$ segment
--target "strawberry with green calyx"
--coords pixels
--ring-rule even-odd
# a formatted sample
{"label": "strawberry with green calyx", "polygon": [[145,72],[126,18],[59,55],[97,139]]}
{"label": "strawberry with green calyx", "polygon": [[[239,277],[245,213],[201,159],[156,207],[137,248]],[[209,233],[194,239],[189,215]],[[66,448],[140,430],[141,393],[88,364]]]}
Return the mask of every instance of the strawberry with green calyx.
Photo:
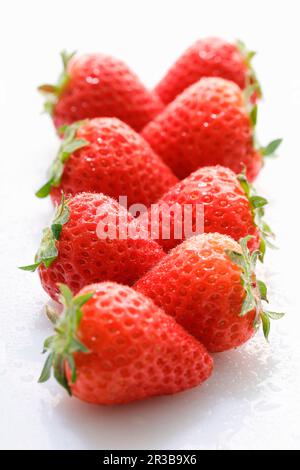
{"label": "strawberry with green calyx", "polygon": [[64,169],[64,165],[71,155],[78,150],[88,145],[89,143],[86,139],[78,138],[76,137],[76,133],[79,128],[84,124],[84,121],[80,121],[68,126],[64,126],[61,129],[64,135],[63,140],[60,146],[57,156],[52,165],[49,172],[49,179],[46,184],[41,187],[36,193],[36,197],[43,198],[49,195],[52,187],[58,187],[60,184]]}
{"label": "strawberry with green calyx", "polygon": [[142,135],[149,143],[154,150],[172,170],[179,179],[183,179],[199,168],[205,166],[221,165],[229,168],[239,175],[245,165],[248,181],[253,181],[259,173],[263,163],[263,155],[269,152],[279,145],[280,139],[262,149],[257,144],[254,137],[255,126],[257,117],[257,108],[252,105],[250,110],[242,91],[234,82],[217,77],[203,77],[197,82],[187,88],[142,130]]}
{"label": "strawberry with green calyx", "polygon": [[98,54],[88,54],[80,56],[65,53],[61,54],[63,62],[63,71],[56,85],[42,85],[39,89],[46,97],[45,109],[50,113],[56,129],[83,119],[101,117],[117,117],[138,132],[162,110],[163,106],[158,96],[143,85],[139,79],[124,62],[108,55]]}
{"label": "strawberry with green calyx", "polygon": [[[230,169],[219,165],[200,168],[172,187],[156,202],[156,211],[149,210],[138,218],[140,222],[147,226],[152,235],[163,247],[165,251],[169,251],[185,239],[202,232],[209,233],[215,232],[230,236],[236,241],[248,235],[253,235],[248,244],[251,252],[261,248],[263,256],[265,249],[265,236],[271,235],[271,231],[263,221],[264,206],[267,204],[267,200],[257,195],[254,189],[247,180],[245,174],[237,175]],[[170,231],[164,231],[164,223],[170,219]],[[191,217],[185,218],[186,208],[191,209]],[[152,230],[154,223],[158,230]],[[200,216],[199,209],[203,212]],[[203,222],[201,224],[199,216]]]}
{"label": "strawberry with green calyx", "polygon": [[131,214],[115,200],[101,193],[79,193],[75,196],[69,198],[67,202],[63,201],[62,208],[58,209],[54,220],[50,228],[45,229],[41,246],[35,258],[35,264],[21,268],[31,272],[37,268],[43,288],[54,300],[58,299],[58,283],[64,283],[75,293],[86,285],[96,282],[108,280],[130,285],[138,279],[164,256],[164,251],[155,241],[148,237],[147,232]]}
{"label": "strawberry with green calyx", "polygon": [[63,225],[67,223],[69,219],[70,213],[68,205],[68,201],[65,200],[65,197],[63,193],[61,203],[56,209],[52,223],[50,227],[46,227],[43,231],[41,242],[39,249],[35,257],[35,264],[20,267],[22,270],[34,272],[39,266],[44,265],[45,268],[49,268],[58,255],[57,242],[60,238],[61,233]]}
{"label": "strawberry with green calyx", "polygon": [[270,227],[263,219],[265,214],[265,207],[268,203],[267,199],[258,195],[254,187],[247,179],[245,171],[240,174],[237,177],[249,201],[250,205],[253,215],[253,219],[255,224],[259,231],[260,236],[259,253],[259,259],[263,261],[267,246],[271,248],[276,248],[269,240],[269,238],[276,238]]}
{"label": "strawberry with green calyx", "polygon": [[71,59],[72,59],[76,52],[69,53],[63,50],[60,55],[62,60],[63,69],[59,77],[56,85],[44,84],[38,87],[38,90],[46,96],[46,100],[44,104],[44,108],[47,113],[52,114],[54,109],[54,107],[60,96],[67,85],[70,78],[68,72],[68,65]]}
{"label": "strawberry with green calyx", "polygon": [[60,283],[60,300],[64,307],[67,313],[56,319],[55,326],[55,330],[56,334],[45,339],[43,353],[51,351],[45,362],[39,381],[41,383],[47,381],[50,377],[52,367],[55,375],[54,376],[60,385],[62,385],[68,392],[71,396],[71,390],[68,383],[65,364],[67,362],[71,372],[71,378],[72,382],[76,382],[76,371],[73,353],[78,352],[85,353],[89,352],[88,348],[81,343],[77,336],[77,331],[83,314],[81,308],[93,295],[93,293],[87,293],[73,298],[72,293],[66,285]]}
{"label": "strawberry with green calyx", "polygon": [[48,182],[35,194],[39,197],[46,197],[49,193],[54,204],[59,203],[62,190],[67,196],[73,196],[81,192],[102,193],[118,200],[120,196],[126,196],[128,206],[138,203],[148,207],[153,203],[178,181],[176,177],[163,161],[157,156],[146,141],[136,132],[125,123],[116,118],[93,118],[72,124],[63,128],[64,138],[56,158],[51,168]]}
{"label": "strawberry with green calyx", "polygon": [[283,315],[269,312],[262,307],[262,301],[266,299],[266,287],[262,282],[256,281],[255,264],[259,252],[257,250],[251,255],[247,247],[249,237],[242,238],[241,245],[230,237],[216,233],[205,233],[187,239],[173,249],[143,276],[135,283],[134,288],[151,299],[168,314],[175,318],[178,323],[203,344],[211,352],[220,352],[238,347],[248,341],[256,332],[259,321],[263,322],[265,336],[268,337],[270,318],[279,318]]}
{"label": "strawberry with green calyx", "polygon": [[60,283],[60,299],[65,308],[54,324],[55,334],[45,340],[44,351],[49,353],[38,382],[47,382],[53,369],[55,379],[72,395],[86,402],[105,405],[126,403],[158,395],[173,394],[197,386],[207,379],[212,372],[213,361],[203,345],[185,331],[174,319],[167,315],[149,299],[126,286],[110,282],[105,282],[85,286],[74,298],[69,289]]}
{"label": "strawberry with green calyx", "polygon": [[260,322],[262,323],[264,336],[268,340],[270,328],[270,319],[278,320],[284,316],[284,313],[279,313],[266,310],[263,306],[263,301],[268,302],[267,295],[267,288],[264,282],[256,279],[255,272],[255,268],[257,259],[260,255],[260,251],[256,251],[250,254],[247,245],[250,237],[248,236],[240,240],[241,252],[226,250],[226,252],[230,259],[242,269],[241,278],[242,284],[246,292],[246,295],[241,308],[240,316],[243,317],[254,310],[256,311],[256,314],[253,327],[258,328]]}

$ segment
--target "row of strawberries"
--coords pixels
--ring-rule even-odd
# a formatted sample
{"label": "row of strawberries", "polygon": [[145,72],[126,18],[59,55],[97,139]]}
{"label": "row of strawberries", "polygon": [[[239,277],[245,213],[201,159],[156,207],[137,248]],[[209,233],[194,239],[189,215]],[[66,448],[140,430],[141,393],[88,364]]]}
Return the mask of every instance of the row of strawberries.
{"label": "row of strawberries", "polygon": [[[213,366],[212,352],[220,352],[245,344],[262,322],[264,334],[268,337],[271,319],[279,319],[283,314],[267,311],[262,303],[268,299],[265,283],[256,279],[255,266],[258,258],[262,261],[271,231],[263,219],[266,199],[257,195],[251,183],[261,168],[264,156],[274,153],[280,144],[279,138],[263,148],[255,136],[257,105],[261,90],[251,63],[252,55],[242,43],[230,44],[215,37],[197,42],[182,55],[152,92],[148,91],[124,63],[111,57],[96,54],[79,57],[62,53],[64,69],[56,85],[44,85],[39,88],[47,97],[46,106],[62,139],[58,153],[50,169],[48,181],[36,192],[38,197],[50,196],[57,207],[51,225],[44,229],[41,244],[33,264],[22,268],[31,271],[38,269],[42,285],[51,297],[63,304],[63,314],[47,310],[54,324],[55,334],[45,341],[45,350],[49,353],[39,381],[47,381],[53,368],[55,379],[72,394],[85,401],[102,404],[123,403],[156,395],[174,393],[198,385],[210,376]],[[203,232],[185,240],[184,208],[191,205],[192,228],[196,227],[196,206],[204,207]],[[115,200],[126,195],[128,205],[142,204],[150,210],[135,217]],[[169,213],[170,235],[166,237],[163,230],[164,211],[171,206],[181,210]],[[152,232],[152,203],[156,203],[158,230]],[[174,235],[179,216],[183,230],[180,237]],[[98,236],[99,223],[107,236]]]}

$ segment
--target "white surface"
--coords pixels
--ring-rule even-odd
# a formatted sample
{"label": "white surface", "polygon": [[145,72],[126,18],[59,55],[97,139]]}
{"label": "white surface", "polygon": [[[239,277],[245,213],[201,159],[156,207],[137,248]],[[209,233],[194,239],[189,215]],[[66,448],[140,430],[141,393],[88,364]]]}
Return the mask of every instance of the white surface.
{"label": "white surface", "polygon": [[[299,112],[300,106],[299,15],[296,1],[180,1],[53,1],[1,1],[0,24],[1,72],[0,76],[1,154],[1,220],[0,373],[0,447],[34,449],[123,449],[146,448],[211,449],[300,448],[300,379],[299,375],[300,353],[299,333],[300,321],[297,295],[299,290]],[[268,218],[277,234],[280,251],[273,252],[266,258],[266,272],[273,300],[272,307],[289,312],[286,318],[272,326],[270,345],[265,344],[261,334],[240,350],[216,356],[214,376],[200,388],[175,396],[154,399],[128,406],[109,408],[93,407],[68,398],[54,381],[42,386],[36,383],[43,359],[40,354],[43,339],[51,330],[42,310],[46,299],[36,275],[19,271],[15,267],[31,261],[39,240],[42,227],[48,222],[51,213],[50,202],[34,198],[34,191],[44,179],[45,171],[53,157],[57,143],[48,117],[39,114],[42,103],[35,90],[37,84],[55,79],[60,68],[58,53],[61,49],[108,52],[125,59],[149,86],[154,85],[167,68],[183,49],[199,36],[216,35],[229,38],[241,38],[259,53],[255,63],[265,91],[265,101],[259,113],[259,133],[263,143],[278,135],[285,138],[280,159],[268,162],[258,181],[259,187],[271,202]]]}

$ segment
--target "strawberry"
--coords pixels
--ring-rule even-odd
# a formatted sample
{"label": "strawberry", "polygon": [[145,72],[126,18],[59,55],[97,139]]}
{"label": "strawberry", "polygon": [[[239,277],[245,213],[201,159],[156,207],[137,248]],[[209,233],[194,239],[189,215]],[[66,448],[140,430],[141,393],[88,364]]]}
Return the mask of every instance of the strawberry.
{"label": "strawberry", "polygon": [[254,70],[250,62],[256,53],[252,51],[248,51],[245,45],[241,40],[234,43],[230,43],[214,36],[197,41],[182,54],[169,70],[162,80],[156,86],[155,91],[160,97],[165,104],[169,103],[186,88],[204,77],[220,77],[235,82],[242,90],[251,85],[256,97],[261,97],[261,89]]}
{"label": "strawberry", "polygon": [[60,285],[61,299],[64,306],[64,312],[55,325],[55,334],[45,341],[44,349],[50,352],[39,380],[42,383],[49,379],[52,367],[55,378],[69,393],[86,402],[105,405],[126,403],[158,395],[173,394],[198,385],[208,378],[212,371],[213,361],[206,349],[170,317],[161,310],[149,299],[129,287],[109,282],[105,282],[86,286],[74,298],[66,285]]}
{"label": "strawberry", "polygon": [[243,238],[240,244],[229,237],[215,233],[194,236],[175,248],[147,273],[135,285],[135,289],[149,297],[168,314],[174,317],[176,321],[205,345],[210,352],[218,352],[237,347],[244,343],[253,335],[261,320],[265,336],[268,337],[270,326],[270,318],[278,319],[283,315],[264,310],[261,300],[266,300],[266,287],[264,283],[256,280],[255,271],[255,263],[259,252],[250,255],[247,247],[248,237]]}
{"label": "strawberry", "polygon": [[166,107],[164,111],[145,127],[142,134],[156,152],[181,180],[200,167],[219,164],[231,168],[234,172],[239,173],[246,167],[248,181],[253,181],[262,167],[262,156],[271,154],[279,146],[281,139],[274,140],[266,147],[260,147],[254,144],[254,128],[257,116],[257,106],[252,107],[250,114],[246,108],[246,103],[240,89],[235,83],[219,78],[204,78],[188,88],[171,103]]}
{"label": "strawberry", "polygon": [[[156,238],[166,251],[172,248],[189,236],[205,232],[216,232],[230,236],[237,241],[248,235],[252,236],[248,243],[250,250],[260,249],[262,258],[268,241],[267,237],[272,235],[270,228],[263,220],[264,210],[267,200],[257,195],[253,186],[249,184],[244,174],[237,175],[228,168],[220,166],[203,167],[193,173],[170,189],[157,203],[155,207],[154,218],[152,210],[140,216],[139,220],[155,234],[153,226],[157,219],[158,227],[156,231]],[[169,226],[170,230],[163,232],[164,222],[170,220]],[[191,219],[186,220],[187,210],[190,206],[191,210]],[[186,234],[191,224],[192,233]],[[203,223],[199,223],[196,217],[201,217]],[[175,230],[178,223],[180,231]],[[197,214],[198,207],[202,213]]]}
{"label": "strawberry", "polygon": [[62,125],[69,124],[82,119],[98,117],[117,117],[128,124],[138,132],[162,110],[163,105],[155,93],[148,91],[133,72],[121,61],[115,58],[100,54],[91,54],[78,57],[62,52],[63,70],[56,85],[43,85],[38,88],[46,97],[45,109],[51,114],[56,128],[60,128]]}
{"label": "strawberry", "polygon": [[128,205],[139,203],[148,206],[155,201],[174,184],[178,181],[171,171],[152,150],[147,142],[138,134],[124,123],[115,118],[96,118],[90,120],[80,121],[69,126],[64,129],[64,137],[57,156],[52,165],[48,182],[37,192],[37,196],[44,197],[50,193],[52,200],[56,203],[60,201],[62,191],[67,195],[74,195],[80,192],[102,192],[116,199],[120,196],[127,196]]}
{"label": "strawberry", "polygon": [[21,268],[28,271],[34,271],[38,268],[41,281],[44,288],[52,298],[56,300],[58,295],[57,282],[66,283],[74,293],[89,283],[98,282],[107,280],[119,282],[126,284],[132,284],[165,255],[162,249],[154,240],[149,239],[137,222],[125,209],[112,199],[102,194],[80,193],[67,201],[63,199],[61,204],[57,209],[53,222],[49,228],[44,229],[40,247],[36,255],[34,264]]}

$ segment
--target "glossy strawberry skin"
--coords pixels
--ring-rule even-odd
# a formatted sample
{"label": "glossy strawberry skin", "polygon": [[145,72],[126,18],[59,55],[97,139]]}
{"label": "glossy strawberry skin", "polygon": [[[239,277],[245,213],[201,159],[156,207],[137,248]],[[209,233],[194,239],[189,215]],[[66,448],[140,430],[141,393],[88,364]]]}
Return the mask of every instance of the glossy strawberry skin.
{"label": "glossy strawberry skin", "polygon": [[68,65],[69,80],[54,109],[53,116],[54,123],[57,129],[63,125],[87,118],[102,117],[116,117],[125,122],[137,131],[139,131],[162,110],[162,103],[155,93],[148,91],[133,72],[121,61],[109,56],[98,54],[91,54],[73,58]]}
{"label": "glossy strawberry skin", "polygon": [[240,88],[235,83],[219,78],[204,78],[188,88],[171,103],[165,109],[161,114],[145,127],[142,134],[154,150],[181,180],[200,167],[220,164],[230,168],[236,173],[240,173],[245,166],[249,182],[253,181],[257,175],[262,165],[262,156],[253,148],[253,130]]}
{"label": "glossy strawberry skin", "polygon": [[169,103],[186,88],[204,77],[220,77],[235,82],[241,89],[245,89],[248,68],[243,56],[236,45],[215,37],[197,40],[193,45],[186,50],[173,65],[156,87],[155,91],[160,97],[165,104]]}
{"label": "glossy strawberry skin", "polygon": [[[167,252],[183,241],[184,237],[179,239],[174,238],[174,218],[174,212],[171,211],[170,237],[164,239],[161,227],[165,208],[175,206],[180,207],[182,226],[182,234],[185,234],[184,208],[188,205],[193,207],[192,220],[193,235],[196,235],[196,209],[197,205],[203,210],[202,215],[203,224],[199,225],[200,233],[217,232],[231,237],[237,241],[248,235],[252,236],[248,243],[248,247],[252,251],[259,248],[260,240],[260,234],[255,222],[250,203],[235,173],[228,168],[217,165],[210,167],[203,167],[193,173],[170,189],[157,203],[160,212],[159,229],[157,240]],[[151,226],[151,211],[139,217],[139,221],[146,226],[148,221],[150,232]]]}
{"label": "glossy strawberry skin", "polygon": [[[134,233],[131,238],[99,239],[97,229],[98,223],[104,220],[109,216],[116,216],[120,221],[124,219],[126,227],[132,224],[137,230],[138,224],[129,213],[114,200],[102,194],[80,193],[69,200],[68,204],[70,215],[68,222],[63,225],[59,240],[56,244],[58,251],[58,256],[47,269],[42,263],[39,268],[39,273],[43,287],[53,299],[57,301],[58,291],[57,283],[64,283],[75,293],[87,284],[109,280],[131,285],[165,255],[162,249],[154,240],[141,236],[141,231],[135,239]],[[109,230],[117,226],[114,222],[105,223]]]}
{"label": "glossy strawberry skin", "polygon": [[82,307],[83,315],[79,326],[78,339],[89,349],[89,353],[74,353],[77,375],[76,382],[72,383],[69,370],[67,373],[72,394],[82,400],[90,403],[107,405],[126,403],[157,395],[173,394],[198,385],[208,378],[212,371],[213,362],[205,348],[149,299],[126,286],[122,286],[115,283],[105,282],[85,287],[78,295],[94,291],[93,297]]}
{"label": "glossy strawberry skin", "polygon": [[82,126],[78,129],[76,137],[87,141],[88,145],[74,152],[65,163],[63,175],[59,187],[52,187],[51,196],[54,203],[59,203],[62,190],[67,195],[74,195],[80,192],[101,192],[117,200],[121,196],[127,196],[128,206],[137,203],[148,206],[155,201],[173,185],[178,181],[171,171],[153,151],[144,139],[127,125],[115,118],[96,118],[82,122]]}
{"label": "glossy strawberry skin", "polygon": [[254,333],[255,311],[250,312],[243,317],[239,316],[245,296],[245,292],[241,280],[241,268],[232,262],[226,254],[226,250],[240,252],[240,245],[229,237],[215,233],[199,235],[191,238],[175,248],[135,284],[135,289],[149,297],[168,314],[174,317],[177,322],[204,344],[210,352],[219,352],[238,347],[249,339]]}

